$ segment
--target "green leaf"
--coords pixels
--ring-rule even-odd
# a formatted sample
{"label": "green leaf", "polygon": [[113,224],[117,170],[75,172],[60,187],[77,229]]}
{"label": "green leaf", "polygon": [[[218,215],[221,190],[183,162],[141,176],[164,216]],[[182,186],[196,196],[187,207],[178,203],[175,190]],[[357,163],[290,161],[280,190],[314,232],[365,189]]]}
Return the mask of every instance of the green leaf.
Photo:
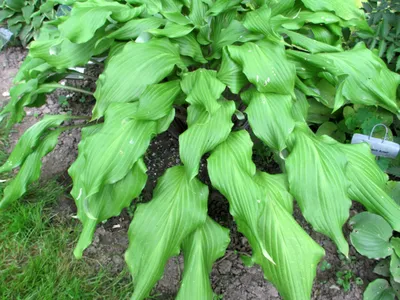
{"label": "green leaf", "polygon": [[265,41],[261,41],[256,44],[249,42],[241,46],[228,46],[228,51],[232,59],[243,68],[243,72],[251,83],[255,85],[258,91],[264,93],[272,93],[289,95],[293,94],[295,79],[295,66],[287,60],[284,49],[284,45]]}
{"label": "green leaf", "polygon": [[376,279],[376,280],[369,284],[363,295],[363,299],[366,300],[393,300],[395,299],[395,295],[393,289],[390,287],[388,282],[384,279]]}
{"label": "green leaf", "polygon": [[163,5],[162,1],[158,0],[130,0],[129,3],[134,4],[142,4],[146,6],[146,10],[149,15],[153,15],[161,11],[162,9],[162,5]]}
{"label": "green leaf", "polygon": [[389,267],[390,269],[389,263],[390,265],[389,259],[384,259],[386,260],[379,261],[377,265],[375,267],[373,271],[375,273],[382,276],[386,277],[390,277],[390,272]]}
{"label": "green leaf", "polygon": [[35,58],[40,58],[50,65],[58,69],[64,69],[86,64],[97,49],[95,45],[98,39],[99,38],[96,36],[88,42],[81,44],[75,44],[64,38],[59,38],[52,40],[38,40],[31,43],[30,48],[30,55]]}
{"label": "green leaf", "polygon": [[189,8],[190,12],[188,17],[195,26],[198,27],[204,25],[206,22],[206,13],[208,9],[208,6],[201,0],[192,0],[188,3],[190,3],[190,7]]}
{"label": "green leaf", "polygon": [[232,93],[238,94],[242,88],[246,85],[247,81],[246,77],[243,73],[242,68],[230,58],[229,54],[225,46],[222,53],[222,60],[220,68],[217,75],[218,79],[222,82],[228,86]]}
{"label": "green leaf", "polygon": [[210,8],[207,12],[207,15],[212,16],[216,16],[221,13],[236,7],[243,1],[240,0],[216,0],[215,2]]}
{"label": "green leaf", "polygon": [[400,182],[396,181],[388,181],[386,185],[386,189],[385,189],[389,196],[399,205],[400,205]]}
{"label": "green leaf", "polygon": [[151,120],[155,121],[160,119],[164,117],[169,114],[172,108],[175,99],[181,91],[180,86],[180,80],[176,80],[163,83],[150,85],[146,87],[139,99],[139,105],[137,110],[135,114],[135,118],[139,120]]}
{"label": "green leaf", "polygon": [[369,28],[365,20],[363,11],[356,5],[356,1],[327,0],[302,0],[305,6],[311,10],[316,11],[333,11],[339,17],[345,20],[352,21],[362,29],[367,29]]}
{"label": "green leaf", "polygon": [[138,16],[143,11],[143,7],[130,7],[114,1],[96,0],[89,0],[91,1],[75,2],[74,6],[69,17],[59,27],[60,33],[71,41],[71,42],[79,44],[87,42],[94,37],[96,31],[104,25],[109,17],[119,22],[125,22]]}
{"label": "green leaf", "polygon": [[279,202],[282,207],[290,214],[293,214],[293,196],[289,192],[289,185],[288,180],[286,174],[277,174],[273,175],[263,172],[258,172],[256,177],[254,178],[258,184],[264,187],[267,195],[267,199],[274,199],[274,201]]}
{"label": "green leaf", "polygon": [[208,188],[196,179],[188,180],[183,167],[177,166],[167,170],[165,174],[160,178],[151,201],[145,204],[139,204],[129,229],[129,245],[125,258],[133,278],[135,290],[131,299],[143,299],[147,297],[155,283],[161,278],[167,260],[171,257],[179,254],[182,242],[195,230],[205,223],[207,215],[207,208]]}
{"label": "green leaf", "polygon": [[138,103],[121,103],[111,105],[105,116],[105,122],[103,128],[98,132],[92,136],[87,137],[87,140],[80,149],[78,158],[81,156],[85,157],[84,165],[80,170],[79,177],[73,178],[75,184],[81,185],[83,195],[89,197],[96,194],[102,189],[104,185],[115,183],[123,179],[133,167],[136,162],[142,157],[147,149],[152,138],[157,133],[157,121],[148,121],[135,119],[135,112],[137,111]]}
{"label": "green leaf", "polygon": [[27,157],[34,152],[41,143],[41,137],[47,133],[50,128],[58,127],[61,123],[74,118],[68,115],[46,115],[43,119],[25,131],[23,135],[19,139],[12,152],[7,160],[0,168],[0,173],[7,172],[19,166],[21,166]]}
{"label": "green leaf", "polygon": [[349,211],[351,203],[346,191],[349,184],[344,172],[346,163],[346,160],[342,153],[336,149],[337,142],[326,136],[319,137],[314,135],[306,126],[297,126],[292,135],[293,142],[290,148],[290,154],[286,160],[286,166],[291,194],[295,197],[306,220],[312,225],[315,230],[328,236],[336,243],[340,252],[347,256],[348,254],[348,245],[342,231],[342,227],[349,217]]}
{"label": "green leaf", "polygon": [[29,24],[30,24],[31,18],[31,16],[34,11],[35,7],[32,5],[25,5],[21,10],[23,16],[26,23]]}
{"label": "green leaf", "polygon": [[[302,229],[280,202],[282,193],[267,192],[267,187],[264,182],[270,177],[262,174],[256,174],[255,164],[251,161],[252,151],[252,143],[249,135],[246,131],[232,132],[227,140],[216,148],[208,159],[209,174],[212,183],[228,200],[230,204],[230,211],[238,226],[238,230],[244,234],[248,239],[252,248],[254,262],[261,265],[267,278],[275,285],[282,296],[287,299],[310,299],[312,284],[316,271],[316,267],[324,252]],[[277,199],[272,198],[273,194],[277,195]],[[298,261],[304,262],[299,265]]]}
{"label": "green leaf", "polygon": [[188,299],[199,300],[213,300],[213,292],[212,290],[209,276],[211,272],[213,263],[225,254],[226,249],[230,242],[229,234],[229,230],[221,226],[208,217],[204,225],[196,230],[184,240],[182,246],[185,262],[185,266],[180,290],[176,298],[178,300],[184,300]]}
{"label": "green leaf", "polygon": [[201,157],[206,153],[212,150],[227,138],[233,126],[232,120],[232,116],[236,108],[234,101],[224,101],[220,103],[220,108],[212,114],[210,114],[203,108],[193,105],[189,106],[188,111],[188,129],[179,136],[179,144],[180,156],[187,172],[187,177],[191,179],[198,174],[199,166]]}
{"label": "green leaf", "polygon": [[194,27],[189,25],[181,25],[171,22],[167,22],[167,23],[163,29],[152,29],[148,30],[148,32],[157,37],[158,37],[179,38],[187,35],[191,32],[193,31]]}
{"label": "green leaf", "polygon": [[93,119],[97,119],[103,116],[109,105],[114,102],[130,102],[138,99],[148,85],[160,82],[163,79],[170,74],[176,65],[180,66],[182,62],[180,59],[178,48],[167,40],[161,39],[156,39],[143,44],[131,42],[127,43],[122,50],[113,56],[108,62],[104,72],[99,78],[96,91],[94,95],[97,100],[93,113]]}
{"label": "green leaf", "polygon": [[157,17],[149,17],[142,19],[135,19],[131,20],[126,23],[120,28],[113,32],[106,37],[110,38],[114,38],[118,40],[129,40],[136,39],[142,32],[146,32],[151,29],[155,29],[165,24],[165,20]]}
{"label": "green leaf", "polygon": [[393,278],[390,278],[390,284],[393,289],[393,290],[395,294],[399,299],[400,296],[400,283],[396,282]]}
{"label": "green leaf", "polygon": [[326,24],[326,25],[338,23],[342,20],[339,17],[332,13],[326,12],[314,12],[306,10],[301,10],[300,12],[296,10],[295,18],[291,17],[287,17],[277,16],[272,19],[272,22],[277,23],[284,28],[291,30],[298,30],[305,26],[305,24],[309,23],[314,24]]}
{"label": "green leaf", "polygon": [[400,256],[400,238],[396,237],[393,237],[391,240],[391,244],[397,255],[398,256]]}
{"label": "green leaf", "polygon": [[[245,37],[249,34],[248,30],[244,27],[242,23],[236,20],[232,20],[232,22],[225,28],[219,28],[215,28],[213,32],[214,34],[211,47],[212,49],[212,53],[211,58],[217,59],[221,57],[221,53],[222,49],[226,46],[231,45],[238,41],[245,41]],[[216,31],[219,29],[221,30],[218,32]],[[218,24],[217,27],[222,25]]]}
{"label": "green leaf", "polygon": [[392,228],[381,216],[365,212],[362,213],[358,214],[352,218],[349,223],[353,228],[350,238],[353,245],[359,253],[371,259],[377,259],[384,258],[392,254],[393,251],[389,241],[392,235]]}
{"label": "green leaf", "polygon": [[317,41],[299,33],[293,31],[287,30],[281,30],[281,32],[287,35],[291,40],[292,44],[293,44],[300,47],[305,49],[311,53],[330,52],[338,52],[343,51],[343,50],[340,45],[336,46],[332,46],[328,44]]}
{"label": "green leaf", "polygon": [[392,277],[395,282],[400,283],[400,258],[395,254],[397,253],[393,253],[391,256],[390,265],[390,272]]}
{"label": "green leaf", "polygon": [[60,129],[51,132],[37,145],[36,149],[29,154],[24,161],[18,173],[14,179],[10,182],[4,190],[3,196],[0,202],[0,210],[5,209],[8,205],[17,200],[25,194],[29,185],[38,180],[40,176],[40,172],[42,164],[42,158],[48,153],[53,150],[57,143],[59,134],[63,131]]}
{"label": "green leaf", "polygon": [[[81,184],[85,181],[80,178],[83,174],[82,170],[85,166],[85,157],[81,154],[68,171],[71,177],[75,179],[71,194],[74,198],[78,209],[78,218],[84,225],[74,252],[75,257],[81,258],[83,252],[91,243],[95,231],[96,225],[114,216],[118,216],[121,212],[123,208],[128,207],[133,199],[137,197],[141,192],[147,180],[146,167],[142,159],[139,159],[123,179],[115,183],[106,185],[97,193],[89,197],[84,194],[84,190]],[[82,129],[82,141],[79,145],[79,151],[83,151],[87,140],[101,129],[103,124]]]}
{"label": "green leaf", "polygon": [[180,54],[184,56],[188,56],[192,58],[196,61],[202,63],[207,63],[207,61],[204,57],[200,45],[197,41],[193,33],[191,33],[182,37],[174,39],[173,41],[177,43],[179,46]]}
{"label": "green leaf", "polygon": [[400,231],[400,207],[385,191],[388,178],[386,174],[380,170],[379,166],[375,163],[375,158],[371,152],[369,144],[363,143],[362,144],[346,145],[340,145],[339,151],[345,155],[348,161],[348,164],[346,168],[346,175],[350,183],[349,194],[351,199],[359,202],[366,207],[369,212],[377,214],[383,217],[392,227],[395,231]]}
{"label": "green leaf", "polygon": [[264,2],[270,7],[272,11],[272,15],[276,15],[289,13],[295,6],[295,0],[265,0],[267,1],[262,1]]}
{"label": "green leaf", "polygon": [[325,122],[319,127],[316,133],[316,135],[320,136],[325,135],[332,136],[332,135],[337,129],[338,128],[336,124],[331,122]]}
{"label": "green leaf", "polygon": [[275,32],[275,28],[276,29],[271,20],[271,16],[272,12],[270,7],[266,6],[262,6],[262,7],[256,10],[247,13],[243,23],[244,26],[250,31],[263,34],[267,38],[270,40],[280,41],[281,37]]}
{"label": "green leaf", "polygon": [[23,0],[5,0],[5,6],[15,11],[21,11],[21,10],[25,5],[25,1]]}
{"label": "green leaf", "polygon": [[343,97],[347,100],[357,104],[370,105],[378,105],[396,114],[399,110],[396,101],[396,91],[397,87],[400,83],[400,75],[390,71],[382,60],[375,54],[366,48],[365,45],[360,43],[354,49],[347,51],[335,53],[321,53],[312,55],[307,53],[289,50],[287,51],[294,60],[303,68],[308,69],[313,72],[314,76],[318,76],[328,72],[333,75],[331,84],[336,85],[337,91],[337,100],[335,100],[335,110],[344,104],[337,101]]}
{"label": "green leaf", "polygon": [[278,151],[281,151],[286,148],[286,141],[296,125],[292,115],[292,99],[290,95],[284,95],[260,93],[253,89],[249,89],[241,95],[243,100],[250,103],[245,112],[248,116],[248,120],[255,135],[265,143],[269,147]]}
{"label": "green leaf", "polygon": [[217,78],[217,72],[211,70],[201,69],[196,70],[196,71],[188,73],[184,73],[181,83],[181,87],[184,92],[187,96],[186,101],[187,102],[193,105],[197,105],[202,107],[211,114],[215,113],[220,107],[220,105],[217,101],[221,96],[222,92],[225,90],[226,86],[221,82]]}

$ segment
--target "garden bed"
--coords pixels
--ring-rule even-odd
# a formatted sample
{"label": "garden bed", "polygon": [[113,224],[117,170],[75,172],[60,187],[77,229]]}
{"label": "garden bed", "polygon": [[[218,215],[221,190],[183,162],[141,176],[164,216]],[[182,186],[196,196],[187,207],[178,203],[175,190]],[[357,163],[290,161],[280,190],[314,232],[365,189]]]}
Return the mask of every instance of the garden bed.
{"label": "garden bed", "polygon": [[[231,230],[231,243],[225,256],[215,263],[211,276],[213,289],[223,299],[231,300],[258,299],[281,299],[272,284],[265,280],[260,267],[244,267],[239,255],[251,255],[251,250],[246,239],[237,231],[235,223],[229,213],[227,200],[215,190],[210,189],[209,215],[222,225]],[[298,208],[295,208],[295,217],[299,223],[315,241],[325,249],[326,255],[323,261],[330,263],[331,269],[319,270],[314,285],[312,299],[326,300],[361,299],[367,284],[377,277],[372,272],[375,262],[357,254],[355,250],[351,247],[349,260],[340,257],[334,244],[326,237],[313,231],[301,216]],[[125,268],[124,253],[128,245],[127,231],[134,207],[123,211],[120,216],[111,219],[98,227],[92,244],[85,252],[84,259],[89,257],[93,268],[103,265],[116,275]],[[89,115],[94,102],[89,96],[84,99],[80,95],[65,91],[57,92],[48,96],[47,104],[39,108],[26,109],[27,115],[22,123],[15,126],[9,138],[10,150],[21,134],[45,114],[71,113],[75,115]],[[178,141],[167,132],[154,139],[147,153],[145,161],[148,168],[148,183],[138,201],[146,202],[150,200],[157,178],[168,168],[180,163]],[[45,180],[58,177],[60,183],[69,187],[71,183],[66,171],[77,155],[77,148],[80,138],[80,129],[75,129],[61,134],[58,146],[44,160],[43,173]],[[24,49],[12,47],[0,52],[0,105],[3,106],[9,99],[8,94],[12,79],[26,54]],[[183,269],[183,256],[170,259],[166,267],[165,273],[153,293],[157,299],[175,299]],[[59,199],[59,205],[54,207],[55,213],[67,217],[60,220],[71,219],[77,212],[72,198],[67,194]],[[337,285],[338,273],[346,271],[353,273],[350,291],[345,292],[342,286]],[[276,172],[278,167],[256,153],[254,159],[260,169]],[[94,90],[94,80],[81,80],[67,83]],[[363,210],[359,205],[353,205],[351,216]],[[205,171],[201,172],[200,177],[204,182],[210,184]],[[356,284],[356,277],[363,279],[363,284]],[[349,236],[349,228],[345,227],[345,236]],[[66,96],[68,103],[62,101]],[[73,256],[71,244],[70,255]],[[201,165],[207,164],[204,159]]]}

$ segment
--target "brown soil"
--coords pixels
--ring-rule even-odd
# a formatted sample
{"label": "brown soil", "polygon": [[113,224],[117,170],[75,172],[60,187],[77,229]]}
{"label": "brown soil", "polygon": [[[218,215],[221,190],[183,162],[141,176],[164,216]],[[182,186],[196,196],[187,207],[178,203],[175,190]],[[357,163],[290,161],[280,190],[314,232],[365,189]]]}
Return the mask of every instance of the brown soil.
{"label": "brown soil", "polygon": [[[248,268],[243,265],[238,253],[252,254],[246,239],[237,231],[235,223],[229,213],[229,208],[226,199],[216,191],[211,190],[209,204],[209,215],[222,225],[231,229],[231,241],[226,256],[215,263],[211,276],[212,285],[215,292],[227,300],[264,299],[281,299],[273,285],[264,279],[262,271],[259,267]],[[312,299],[325,300],[353,300],[362,299],[362,294],[369,282],[376,278],[372,272],[375,262],[359,255],[351,247],[351,255],[355,258],[350,262],[339,259],[335,245],[327,238],[322,235],[312,231],[311,226],[304,221],[298,209],[295,210],[295,217],[303,228],[308,232],[313,239],[326,249],[325,260],[332,265],[331,269],[323,272],[319,270],[314,285]],[[120,272],[125,266],[123,255],[128,245],[127,232],[131,217],[125,209],[119,217],[113,218],[98,227],[92,245],[86,250],[85,255],[87,259],[94,262],[93,267],[99,264],[107,266],[114,272]],[[56,114],[70,111],[74,114],[89,115],[94,99],[87,98],[84,104],[80,102],[80,96],[73,93],[58,92],[49,96],[47,104],[39,108],[30,108],[26,110],[27,115],[22,124],[17,124],[10,136],[11,145],[14,145],[20,135],[30,126],[45,114]],[[149,201],[157,179],[169,167],[180,163],[178,141],[167,132],[154,139],[150,147],[145,160],[148,167],[149,180],[141,196],[141,201]],[[43,174],[44,178],[50,178],[59,175],[66,179],[66,170],[76,157],[77,153],[77,146],[80,139],[80,131],[76,129],[62,135],[55,150],[44,159]],[[9,98],[7,93],[11,85],[11,81],[27,51],[20,48],[9,48],[0,53],[0,106],[4,105]],[[157,285],[154,291],[157,299],[173,299],[177,292],[183,268],[183,257],[179,256],[170,260],[166,267],[164,276]],[[362,278],[365,283],[361,286],[357,286],[353,281],[350,292],[345,292],[336,283],[336,272],[341,270],[350,270],[358,277]],[[61,200],[57,212],[69,218],[75,214],[76,207],[69,195],[65,195]],[[256,155],[255,160],[260,168],[275,173],[280,169],[277,165],[266,164],[265,160]],[[206,161],[202,161],[201,178],[205,183],[209,183],[205,170]],[[59,95],[66,95],[70,104],[63,107],[58,101]],[[80,81],[79,86],[94,88],[94,83],[90,81]],[[354,206],[352,214],[363,209],[358,206]],[[348,236],[348,228],[344,231]]]}

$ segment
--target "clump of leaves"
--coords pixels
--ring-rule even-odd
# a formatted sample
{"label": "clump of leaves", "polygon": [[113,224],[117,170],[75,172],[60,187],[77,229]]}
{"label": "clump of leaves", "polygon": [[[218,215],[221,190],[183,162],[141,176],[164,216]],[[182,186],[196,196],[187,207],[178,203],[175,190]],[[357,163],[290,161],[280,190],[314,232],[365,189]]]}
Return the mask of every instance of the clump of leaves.
{"label": "clump of leaves", "polygon": [[[359,253],[373,259],[383,259],[375,266],[374,273],[390,279],[390,283],[385,279],[377,279],[369,284],[364,294],[364,300],[390,299],[394,299],[395,295],[400,298],[400,238],[392,236],[393,230],[390,224],[380,216],[369,212],[363,212],[353,217],[350,221],[350,225],[354,226],[350,237],[353,245]],[[397,189],[397,197],[399,197],[399,182],[391,186],[392,191]]]}
{"label": "clump of leaves", "polygon": [[[43,105],[46,93],[59,89],[78,89],[57,83],[69,73],[69,68],[84,65],[95,56],[108,56],[94,95],[96,99],[91,121],[77,125],[83,127],[78,157],[68,171],[73,181],[72,195],[76,202],[83,229],[74,253],[79,259],[90,244],[97,224],[117,215],[140,195],[147,179],[143,158],[153,137],[167,130],[175,118],[175,107],[180,109],[179,119],[186,118],[188,127],[179,137],[181,164],[170,168],[159,179],[151,201],[137,205],[129,231],[129,246],[125,258],[133,277],[134,289],[132,299],[145,299],[162,275],[167,260],[183,251],[186,266],[177,299],[213,299],[209,277],[213,262],[223,255],[229,242],[229,232],[206,215],[209,188],[198,178],[200,159],[209,152],[207,164],[211,185],[226,197],[238,228],[249,240],[253,254],[246,263],[261,265],[267,279],[273,283],[285,299],[309,299],[318,263],[325,251],[309,237],[293,218],[293,197],[297,201],[305,218],[315,230],[331,238],[345,257],[349,255],[349,247],[341,228],[348,219],[352,199],[359,202],[369,210],[381,215],[395,230],[400,231],[400,207],[386,192],[388,177],[378,168],[367,144],[350,145],[342,144],[325,135],[319,137],[307,126],[308,100],[312,99],[334,111],[349,103],[378,106],[397,114],[396,90],[400,82],[400,76],[388,70],[384,62],[361,43],[347,52],[342,47],[342,28],[369,29],[363,14],[354,1],[302,0],[213,1],[183,0],[112,2],[100,0],[75,3],[69,16],[60,18],[43,28],[39,39],[31,44],[30,51],[15,80],[10,102],[1,113],[11,125],[24,119],[24,107]],[[59,133],[70,128],[60,124],[73,121],[81,117],[64,115],[46,117],[24,133],[0,173],[20,167],[18,174],[9,184],[0,203],[0,210],[23,195],[27,185],[39,178],[41,158],[54,148]],[[250,128],[256,137],[277,154],[283,162],[284,173],[273,175],[257,170],[252,160],[252,142],[249,132]],[[332,89],[336,92],[334,98],[325,97]]]}
{"label": "clump of leaves", "polygon": [[347,292],[351,290],[351,285],[353,281],[356,285],[361,285],[363,284],[363,280],[359,277],[355,277],[357,276],[350,270],[342,270],[344,271],[339,271],[336,273],[337,281],[336,281],[338,285],[342,287],[345,292]]}
{"label": "clump of leaves", "polygon": [[358,36],[366,41],[367,46],[371,49],[377,49],[379,57],[385,60],[389,66],[389,68],[395,71],[400,70],[400,5],[399,1],[387,0],[369,0],[364,3],[364,7],[367,13],[369,26],[375,31],[371,34],[365,33],[359,33]]}
{"label": "clump of leaves", "polygon": [[[10,32],[4,31],[0,31],[0,49],[7,43],[10,38],[15,41],[19,41],[24,47],[33,39],[38,35],[40,29],[45,21],[52,20],[58,16],[66,14],[69,10],[67,5],[58,5],[57,1],[31,0],[27,1],[13,0],[5,0],[0,2],[0,27],[6,28]],[[71,1],[60,1],[66,3]],[[3,40],[1,37],[4,36]]]}

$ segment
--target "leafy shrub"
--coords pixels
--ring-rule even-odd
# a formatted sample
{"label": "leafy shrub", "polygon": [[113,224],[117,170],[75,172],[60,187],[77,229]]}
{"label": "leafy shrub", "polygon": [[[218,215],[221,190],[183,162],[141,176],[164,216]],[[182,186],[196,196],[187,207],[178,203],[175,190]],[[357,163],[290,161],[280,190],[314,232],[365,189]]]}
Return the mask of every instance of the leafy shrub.
{"label": "leafy shrub", "polygon": [[[309,101],[314,101],[334,112],[348,103],[379,107],[398,115],[396,93],[400,76],[388,70],[384,62],[361,43],[346,52],[342,47],[342,28],[369,30],[362,11],[351,1],[328,0],[276,1],[180,0],[114,2],[93,0],[75,4],[69,16],[57,19],[43,28],[39,39],[31,44],[29,54],[16,77],[9,103],[0,114],[11,125],[24,119],[24,107],[43,105],[46,94],[58,88],[74,89],[57,83],[70,72],[69,68],[85,64],[94,57],[107,55],[104,72],[100,75],[94,95],[96,99],[91,121],[74,125],[83,127],[78,157],[68,171],[73,181],[72,195],[75,199],[83,229],[74,253],[79,259],[90,244],[97,224],[117,215],[141,193],[147,179],[143,158],[153,137],[167,130],[175,117],[175,107],[187,113],[187,129],[179,137],[181,165],[172,167],[160,178],[150,202],[137,205],[129,231],[129,247],[126,253],[126,261],[133,276],[134,290],[132,299],[145,299],[162,275],[167,260],[183,250],[185,267],[178,299],[213,299],[209,276],[213,262],[223,255],[229,242],[229,232],[207,216],[208,187],[198,179],[200,159],[207,153],[211,153],[206,162],[212,186],[226,197],[239,231],[246,235],[254,253],[248,264],[259,264],[268,280],[274,284],[285,299],[309,299],[318,263],[325,251],[309,237],[292,216],[294,196],[307,222],[317,231],[333,239],[341,253],[348,257],[349,247],[341,228],[349,217],[351,201],[358,201],[369,210],[380,215],[396,230],[400,231],[400,208],[386,191],[388,177],[379,169],[367,144],[350,145],[340,143],[325,135],[316,135],[307,125]],[[81,117],[62,115],[46,117],[24,133],[0,172],[8,172],[19,167],[19,172],[5,190],[0,205],[1,210],[24,194],[28,185],[39,178],[42,157],[54,148],[59,134],[71,126],[60,126],[64,122],[73,122]],[[280,158],[284,173],[276,175],[258,171],[252,160],[252,140],[246,126]],[[246,117],[245,123],[235,120],[234,113],[242,119],[244,106]]]}
{"label": "leafy shrub", "polygon": [[400,70],[400,23],[400,2],[389,0],[377,1],[379,0],[371,0],[363,4],[369,17],[368,22],[371,27],[374,31],[374,34],[360,33],[358,34],[361,38],[366,40],[367,46],[371,49],[378,49],[378,56],[385,60],[391,69],[396,71]]}
{"label": "leafy shrub", "polygon": [[[392,237],[393,230],[388,222],[378,215],[367,212],[363,212],[353,217],[349,222],[353,227],[353,231],[351,234],[351,242],[360,254],[364,255],[372,259],[383,259],[375,267],[374,272],[379,275],[390,278],[390,285],[386,279],[377,279],[369,284],[364,294],[364,300],[390,299],[394,299],[395,295],[400,298],[400,238],[396,237]],[[400,185],[398,183],[392,186],[392,190],[397,189],[397,194],[399,194],[399,189]]]}
{"label": "leafy shrub", "polygon": [[[67,6],[63,5],[58,6],[56,1],[52,1],[34,0],[30,1],[12,0],[5,0],[0,2],[0,27],[6,27],[12,35],[13,39],[20,41],[23,46],[26,46],[31,40],[37,36],[42,25],[46,21],[55,19],[57,15],[62,15],[69,11],[68,10]],[[4,45],[7,40],[8,42],[8,35],[2,42],[0,38],[0,50]]]}

